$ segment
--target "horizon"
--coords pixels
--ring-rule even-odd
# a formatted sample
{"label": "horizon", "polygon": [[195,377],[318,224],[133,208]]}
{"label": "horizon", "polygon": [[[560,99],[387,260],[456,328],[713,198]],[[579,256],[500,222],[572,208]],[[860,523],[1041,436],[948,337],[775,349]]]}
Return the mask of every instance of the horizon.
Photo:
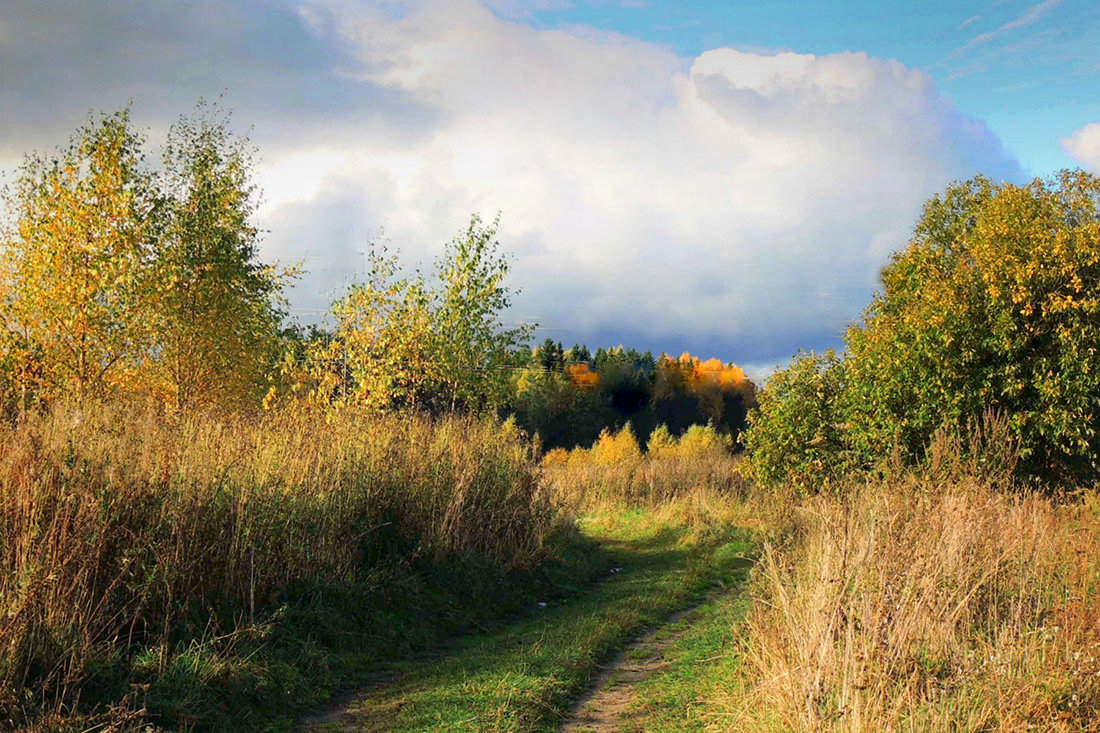
{"label": "horizon", "polygon": [[134,119],[155,140],[200,97],[220,100],[260,151],[255,180],[265,195],[255,221],[264,231],[262,258],[302,263],[307,273],[290,292],[292,316],[312,323],[366,265],[362,254],[371,240],[384,235],[409,264],[428,263],[474,214],[501,215],[499,242],[516,258],[509,284],[518,291],[508,321],[540,323],[531,340],[633,348],[734,361],[758,378],[796,352],[840,346],[840,335],[868,303],[889,254],[905,244],[922,202],[951,182],[980,173],[1017,183],[1071,166],[1100,172],[1100,9],[1079,1],[926,3],[898,10],[867,3],[782,3],[747,9],[687,3],[534,0],[342,2],[323,0],[172,4],[49,0],[32,5],[0,1],[0,77],[7,102],[0,114],[0,170],[9,182],[23,154],[60,146],[89,113],[132,104]]}

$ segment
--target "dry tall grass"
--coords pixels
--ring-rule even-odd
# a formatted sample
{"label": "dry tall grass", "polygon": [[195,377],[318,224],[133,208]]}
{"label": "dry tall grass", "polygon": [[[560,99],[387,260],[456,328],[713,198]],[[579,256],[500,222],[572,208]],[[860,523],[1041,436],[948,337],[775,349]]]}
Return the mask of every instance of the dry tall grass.
{"label": "dry tall grass", "polygon": [[217,605],[236,609],[246,619],[289,584],[350,579],[373,561],[392,555],[477,553],[518,566],[535,560],[555,515],[539,485],[527,442],[509,425],[456,417],[433,423],[425,419],[356,417],[345,413],[337,420],[287,414],[255,419],[171,419],[107,405],[82,413],[64,409],[0,429],[0,713],[13,710],[38,693],[60,705],[70,702],[89,663],[135,644],[165,648],[189,612]]}
{"label": "dry tall grass", "polygon": [[755,608],[746,624],[742,652],[746,686],[710,701],[718,712],[711,722],[714,730],[870,731],[1100,731],[1100,506],[1094,493],[1083,501],[1060,502],[1040,495],[999,492],[980,480],[957,478],[946,483],[912,479],[864,486],[845,498],[817,497],[797,511],[793,545],[781,552],[769,546],[758,570]]}
{"label": "dry tall grass", "polygon": [[549,490],[557,503],[574,511],[585,511],[597,508],[632,506],[657,507],[680,498],[710,496],[718,500],[743,499],[748,487],[738,466],[738,459],[730,454],[728,444],[710,428],[696,426],[678,440],[668,437],[667,432],[656,431],[658,446],[651,437],[650,451],[642,452],[628,424],[616,433],[605,431],[590,449],[579,448],[569,451],[558,449],[548,452],[543,461],[544,474]]}

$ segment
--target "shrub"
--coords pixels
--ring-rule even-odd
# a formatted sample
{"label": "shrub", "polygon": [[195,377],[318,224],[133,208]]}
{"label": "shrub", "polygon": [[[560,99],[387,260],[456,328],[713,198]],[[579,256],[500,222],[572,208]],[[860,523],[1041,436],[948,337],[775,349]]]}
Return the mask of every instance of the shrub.
{"label": "shrub", "polygon": [[1017,476],[1060,483],[1087,482],[1100,476],[1100,234],[1100,178],[1085,173],[1065,171],[1051,181],[1036,180],[1026,186],[993,183],[981,177],[951,187],[927,203],[909,244],[895,255],[883,274],[883,288],[864,313],[863,321],[847,331],[845,357],[804,355],[769,380],[745,443],[754,451],[752,466],[761,480],[813,486],[819,473],[857,465],[873,465],[894,454],[903,465],[921,462],[936,430],[965,431],[978,424],[986,410],[1003,415],[1019,455]]}
{"label": "shrub", "polygon": [[563,448],[552,448],[543,456],[542,463],[544,467],[560,465],[567,463],[571,455],[570,451]]}
{"label": "shrub", "polygon": [[604,432],[591,449],[575,448],[565,457],[555,450],[548,453],[543,462],[547,481],[556,502],[565,507],[580,511],[615,506],[659,506],[678,499],[706,496],[719,501],[744,497],[746,486],[740,458],[731,455],[729,438],[718,433],[711,426],[694,426],[677,442],[662,425],[652,432],[646,454],[641,453],[628,424],[617,433]]}
{"label": "shrub", "polygon": [[618,432],[614,433],[606,429],[602,431],[598,440],[591,450],[596,463],[603,465],[632,464],[641,459],[641,449],[633,433],[631,425],[628,421]]}
{"label": "shrub", "polygon": [[677,441],[671,434],[666,425],[662,424],[656,427],[651,433],[648,440],[646,448],[646,456],[652,459],[675,457],[676,453]]}
{"label": "shrub", "polygon": [[728,455],[732,447],[732,439],[719,433],[710,425],[692,425],[678,440],[676,446],[676,453],[678,457],[686,459]]}
{"label": "shrub", "polygon": [[751,412],[749,418],[750,429],[741,437],[749,453],[748,468],[752,476],[766,485],[786,484],[797,490],[804,491],[818,488],[844,473],[854,460],[847,446],[842,414],[846,383],[847,362],[829,350],[822,354],[802,353],[794,358],[788,368],[773,375],[758,396],[759,408]]}
{"label": "shrub", "polygon": [[1045,479],[1087,481],[1096,477],[1100,452],[1100,178],[1067,170],[1051,181],[1036,180],[1026,186],[996,185],[981,177],[951,187],[928,202],[910,243],[883,272],[883,292],[874,299],[861,324],[849,330],[848,416],[856,427],[850,440],[864,454],[880,454],[896,443],[906,459],[918,461],[933,432],[944,424],[960,430],[991,408],[1005,415],[1019,448],[1021,475]]}

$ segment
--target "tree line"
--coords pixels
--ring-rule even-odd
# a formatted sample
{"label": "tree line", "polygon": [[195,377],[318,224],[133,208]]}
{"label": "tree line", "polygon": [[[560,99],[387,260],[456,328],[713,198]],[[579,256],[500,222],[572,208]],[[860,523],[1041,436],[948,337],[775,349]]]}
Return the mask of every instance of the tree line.
{"label": "tree line", "polygon": [[693,425],[711,425],[719,432],[736,440],[745,427],[748,412],[755,406],[756,387],[739,366],[714,359],[703,361],[686,353],[677,358],[664,353],[655,358],[651,353],[621,346],[592,352],[582,344],[563,350],[562,345],[548,338],[530,354],[529,362],[513,378],[513,402],[509,407],[520,425],[532,434],[538,434],[547,448],[568,448],[591,445],[604,431],[619,432],[628,422],[637,438],[645,443],[660,425],[677,437]]}
{"label": "tree line", "polygon": [[485,221],[474,215],[428,270],[407,271],[383,240],[370,243],[367,274],[332,305],[325,325],[288,325],[284,292],[299,270],[259,260],[260,232],[253,221],[260,195],[253,180],[254,152],[247,138],[231,132],[229,112],[201,101],[191,114],[180,117],[157,149],[135,128],[128,109],[89,117],[66,145],[49,154],[30,154],[4,193],[5,224],[0,234],[0,404],[8,414],[19,414],[60,399],[144,398],[174,410],[235,410],[284,405],[325,410],[358,405],[372,410],[487,411],[510,415],[552,447],[588,444],[605,428],[619,428],[629,419],[642,437],[662,423],[678,434],[692,424],[709,422],[730,434],[741,430],[754,392],[744,373],[731,365],[640,353],[632,349],[564,350],[552,341],[533,351],[527,345],[533,326],[506,327],[500,318],[513,296],[505,281],[511,264],[496,238],[500,219]]}

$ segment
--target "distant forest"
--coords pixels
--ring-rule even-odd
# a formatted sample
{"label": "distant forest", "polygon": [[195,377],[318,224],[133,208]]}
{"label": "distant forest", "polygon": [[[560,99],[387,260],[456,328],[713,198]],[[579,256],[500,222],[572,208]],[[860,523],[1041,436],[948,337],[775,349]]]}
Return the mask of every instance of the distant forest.
{"label": "distant forest", "polygon": [[735,439],[745,427],[748,410],[756,405],[756,387],[741,367],[715,359],[704,361],[687,353],[676,357],[623,347],[599,348],[594,353],[584,344],[564,349],[561,343],[548,338],[529,355],[514,374],[512,398],[504,408],[528,432],[539,436],[545,449],[592,445],[603,430],[617,431],[629,422],[637,438],[644,444],[655,427],[664,424],[673,435],[680,435],[693,425],[712,425],[716,430]]}

